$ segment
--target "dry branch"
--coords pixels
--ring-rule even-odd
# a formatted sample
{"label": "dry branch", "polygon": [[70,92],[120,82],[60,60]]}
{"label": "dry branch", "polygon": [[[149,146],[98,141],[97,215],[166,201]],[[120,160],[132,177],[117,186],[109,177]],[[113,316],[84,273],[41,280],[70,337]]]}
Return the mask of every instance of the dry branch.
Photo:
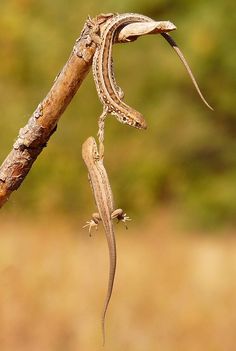
{"label": "dry branch", "polygon": [[24,128],[20,129],[18,137],[13,146],[12,150],[7,157],[0,168],[0,208],[4,205],[13,191],[17,190],[28,173],[37,157],[46,145],[50,137],[56,129],[57,122],[83,81],[87,74],[91,65],[92,58],[96,47],[91,38],[91,32],[95,29],[87,21],[80,36],[76,41],[71,54],[68,60],[62,70],[57,76],[51,89],[43,101],[38,106],[32,115]]}
{"label": "dry branch", "polygon": [[[0,168],[0,208],[4,205],[13,191],[17,190],[30,170],[34,162],[43,149],[47,144],[50,137],[56,129],[58,120],[77,91],[88,72],[92,62],[92,58],[96,48],[96,37],[101,27],[112,14],[102,14],[91,20],[87,20],[80,36],[76,41],[71,54],[67,62],[62,70],[57,76],[51,89],[45,98],[38,106],[32,115],[24,128],[20,129],[19,134],[13,146],[12,150],[7,157]],[[114,42],[129,42],[137,39],[138,36],[149,34],[156,34],[176,29],[174,25],[168,21],[155,22],[150,19],[145,23],[130,24],[121,30]]]}

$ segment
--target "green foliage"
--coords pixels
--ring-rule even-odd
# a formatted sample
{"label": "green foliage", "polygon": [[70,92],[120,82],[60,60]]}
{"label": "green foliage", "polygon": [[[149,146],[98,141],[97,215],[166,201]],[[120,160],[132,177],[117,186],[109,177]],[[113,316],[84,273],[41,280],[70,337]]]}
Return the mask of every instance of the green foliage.
{"label": "green foliage", "polygon": [[[235,42],[232,36],[236,26],[236,11],[234,1],[205,1],[191,2],[182,0],[177,2],[148,0],[104,1],[100,5],[89,0],[83,3],[73,0],[67,3],[63,1],[3,0],[1,4],[0,25],[0,113],[0,156],[3,160],[19,130],[26,122],[34,109],[50,88],[53,80],[65,62],[88,14],[92,16],[102,12],[139,12],[159,20],[172,20],[178,28],[173,35],[186,56],[208,101],[216,108],[214,112],[207,110],[198,97],[185,72],[174,53],[161,36],[142,37],[134,43],[114,46],[114,56],[117,81],[125,92],[125,101],[143,113],[148,123],[148,130],[143,132],[122,126],[112,117],[108,117],[106,133],[106,164],[117,202],[126,208],[144,213],[156,206],[174,205],[196,224],[215,226],[235,222],[236,202],[235,178],[236,174],[236,115],[234,111],[236,76],[235,64],[236,60]],[[59,123],[58,130],[50,141],[48,146],[34,166],[22,187],[7,205],[7,210],[18,209],[33,211],[51,211],[75,213],[93,205],[86,178],[86,171],[81,158],[81,143],[90,135],[96,135],[97,121],[101,108],[90,74]]]}

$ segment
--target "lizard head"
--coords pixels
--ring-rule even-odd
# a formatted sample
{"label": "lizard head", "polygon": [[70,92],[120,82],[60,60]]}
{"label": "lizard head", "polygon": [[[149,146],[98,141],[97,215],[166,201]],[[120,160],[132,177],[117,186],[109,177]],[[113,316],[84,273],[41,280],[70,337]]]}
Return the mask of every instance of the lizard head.
{"label": "lizard head", "polygon": [[82,148],[82,157],[85,163],[87,164],[88,160],[92,158],[91,157],[96,160],[97,159],[99,159],[99,155],[97,145],[95,140],[94,137],[90,137],[83,143]]}
{"label": "lizard head", "polygon": [[128,106],[123,102],[121,103],[118,109],[112,111],[111,114],[116,116],[120,123],[125,124],[134,127],[138,129],[145,129],[147,128],[147,124],[142,114],[137,111],[129,106]]}

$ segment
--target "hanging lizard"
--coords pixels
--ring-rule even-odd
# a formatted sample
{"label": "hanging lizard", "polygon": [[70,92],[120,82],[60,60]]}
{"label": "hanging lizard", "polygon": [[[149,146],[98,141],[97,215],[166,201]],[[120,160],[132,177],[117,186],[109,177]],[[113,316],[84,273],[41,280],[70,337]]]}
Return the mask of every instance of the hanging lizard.
{"label": "hanging lizard", "polygon": [[[116,38],[116,31],[128,24],[138,22],[154,22],[151,18],[143,15],[131,13],[126,13],[124,14],[110,14],[104,15],[104,21],[105,23],[102,27],[100,38],[96,38],[97,46],[93,59],[93,75],[99,98],[103,105],[103,112],[99,119],[99,132],[98,134],[100,146],[104,138],[104,120],[108,113],[110,113],[116,117],[121,123],[129,125],[139,129],[146,129],[147,125],[145,120],[141,113],[137,111],[123,102],[124,94],[120,87],[117,86],[114,75],[112,57],[112,46]],[[162,21],[162,27],[159,32],[167,32],[175,29],[176,28],[170,21]]]}
{"label": "hanging lizard", "polygon": [[[93,74],[95,83],[99,98],[103,105],[103,111],[99,119],[99,130],[98,134],[100,145],[100,154],[102,154],[104,137],[104,122],[108,113],[110,113],[116,117],[121,123],[126,124],[139,129],[146,129],[147,125],[145,120],[142,114],[126,104],[123,101],[124,94],[120,87],[117,86],[114,75],[112,56],[112,44],[119,41],[119,30],[132,23],[147,22],[154,22],[151,18],[139,14],[131,13],[126,13],[124,14],[110,14],[104,15],[104,23],[101,28],[100,35],[96,40],[97,42],[97,46],[93,60]],[[173,48],[184,65],[202,101],[206,104],[208,108],[212,109],[203,96],[191,70],[183,54],[173,39],[167,32],[174,30],[177,27],[172,23],[168,21],[160,21],[160,27],[158,31]],[[136,39],[135,32],[132,37],[132,41]],[[125,41],[131,41],[130,38]]]}
{"label": "hanging lizard", "polygon": [[131,219],[120,209],[114,210],[114,205],[113,196],[106,170],[103,164],[103,160],[99,155],[95,139],[93,137],[89,137],[82,145],[82,156],[88,170],[89,179],[93,192],[98,212],[93,214],[91,220],[83,227],[88,227],[90,234],[93,227],[97,228],[99,221],[102,221],[108,244],[110,261],[110,265],[108,285],[107,293],[102,316],[102,322],[103,344],[105,344],[105,318],[109,303],[112,293],[116,268],[116,244],[112,220],[116,218],[119,221],[125,222]]}

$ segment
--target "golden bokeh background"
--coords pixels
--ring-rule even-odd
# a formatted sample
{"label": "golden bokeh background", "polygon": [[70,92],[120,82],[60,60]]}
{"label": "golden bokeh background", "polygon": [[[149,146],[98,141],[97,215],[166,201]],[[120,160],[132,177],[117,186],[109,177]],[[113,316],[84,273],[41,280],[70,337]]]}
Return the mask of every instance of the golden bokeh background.
{"label": "golden bokeh background", "polygon": [[[20,128],[24,126],[33,111],[49,90],[55,77],[66,61],[87,17],[109,12],[135,12],[144,14],[158,20],[171,20],[178,28],[172,35],[186,56],[204,94],[216,111],[212,112],[202,104],[177,57],[161,36],[142,37],[133,43],[114,46],[115,78],[125,92],[125,101],[144,114],[148,124],[147,131],[140,131],[118,124],[114,117],[109,117],[106,124],[105,161],[117,205],[125,210],[132,219],[127,232],[121,224],[115,227],[118,245],[118,265],[115,286],[107,317],[107,349],[181,351],[189,350],[230,351],[235,349],[236,303],[236,215],[236,116],[235,112],[236,54],[234,39],[236,6],[232,0],[191,2],[182,0],[177,2],[148,0],[104,1],[100,4],[93,1],[50,2],[45,0],[2,0],[0,18],[0,156],[3,161],[11,148]],[[97,133],[97,118],[102,110],[90,73],[59,122],[57,130],[20,188],[1,210],[0,251],[0,351],[53,351],[102,350],[101,341],[100,318],[106,291],[108,268],[108,251],[102,227],[91,238],[81,228],[95,209],[93,198],[87,181],[87,173],[81,157],[81,145],[87,137]]]}

